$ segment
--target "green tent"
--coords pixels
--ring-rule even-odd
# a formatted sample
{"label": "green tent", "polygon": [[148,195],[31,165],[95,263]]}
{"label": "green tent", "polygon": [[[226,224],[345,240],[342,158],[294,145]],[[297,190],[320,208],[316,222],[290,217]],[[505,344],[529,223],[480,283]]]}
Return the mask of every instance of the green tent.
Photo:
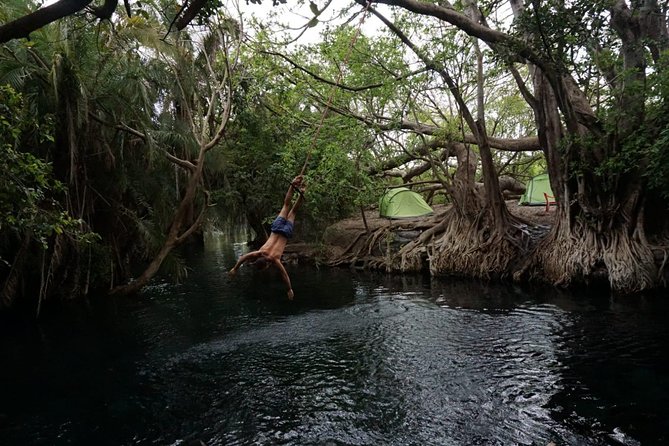
{"label": "green tent", "polygon": [[405,218],[422,216],[433,212],[433,210],[424,200],[420,195],[404,187],[390,189],[380,198],[379,205],[380,216],[388,218]]}
{"label": "green tent", "polygon": [[546,200],[544,193],[548,195],[552,200],[553,196],[553,193],[551,189],[550,182],[548,174],[541,174],[532,178],[527,184],[525,193],[521,197],[519,203],[521,205],[546,205]]}

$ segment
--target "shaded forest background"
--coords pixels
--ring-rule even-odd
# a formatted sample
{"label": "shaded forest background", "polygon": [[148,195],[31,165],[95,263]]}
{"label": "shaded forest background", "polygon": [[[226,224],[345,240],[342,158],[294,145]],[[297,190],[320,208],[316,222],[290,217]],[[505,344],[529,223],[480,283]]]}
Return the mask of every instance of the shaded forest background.
{"label": "shaded forest background", "polygon": [[[309,202],[300,220],[303,239],[318,240],[325,226],[375,204],[386,186],[408,183],[432,202],[451,204],[449,213],[387,265],[397,271],[419,270],[427,246],[431,274],[544,280],[557,285],[587,282],[601,273],[615,291],[635,292],[664,286],[669,240],[668,206],[669,190],[667,31],[667,5],[656,1],[477,1],[438,2],[407,0],[340,2],[263,2],[272,13],[261,21],[248,17],[249,4],[215,0],[98,2],[62,0],[40,9],[40,3],[8,0],[0,6],[0,157],[4,174],[0,180],[0,306],[40,306],[44,300],[74,299],[94,292],[135,293],[160,271],[180,281],[187,273],[180,247],[200,239],[204,231],[250,226],[255,244],[266,238],[266,229],[289,182],[308,158]],[[527,223],[507,212],[502,189],[548,171],[557,203],[555,223],[538,247],[528,244]],[[308,11],[292,30],[283,25],[286,7]],[[303,39],[317,31],[319,39]]]}

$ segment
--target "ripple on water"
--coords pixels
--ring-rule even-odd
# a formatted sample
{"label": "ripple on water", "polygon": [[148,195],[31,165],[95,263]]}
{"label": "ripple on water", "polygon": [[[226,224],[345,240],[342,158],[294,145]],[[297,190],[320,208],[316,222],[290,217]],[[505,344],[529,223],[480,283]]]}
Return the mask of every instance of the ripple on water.
{"label": "ripple on water", "polygon": [[[555,417],[554,396],[570,390],[569,371],[562,358],[570,352],[568,344],[584,340],[573,331],[574,315],[552,304],[526,302],[508,307],[456,308],[408,293],[394,293],[382,286],[367,292],[356,291],[356,302],[333,310],[312,311],[244,327],[171,356],[166,363],[175,383],[190,380],[188,393],[210,400],[206,419],[226,419],[212,428],[212,436],[225,444],[242,444],[249,441],[259,444],[393,444],[535,444],[558,439],[570,444],[606,444],[606,440],[584,437],[579,421]],[[607,352],[629,349],[634,357],[643,349],[635,342],[606,339],[598,347]],[[598,438],[623,439],[622,428],[615,433],[600,431]],[[206,377],[200,382],[191,378],[199,373]],[[212,378],[219,390],[211,392]],[[633,444],[633,438],[627,436],[626,444]]]}
{"label": "ripple on water", "polygon": [[[352,279],[350,272],[319,272],[291,275],[300,294],[293,303],[276,297],[280,285],[257,283],[254,274],[244,270],[232,286],[215,270],[191,287],[159,285],[143,300],[129,301],[108,324],[115,332],[77,329],[95,341],[84,353],[97,360],[86,362],[86,373],[78,373],[45,360],[23,370],[38,370],[15,395],[32,395],[29,404],[15,398],[10,424],[17,427],[0,432],[18,440],[20,428],[40,439],[32,444],[50,444],[47,440],[63,439],[59,444],[82,444],[91,437],[115,444],[196,444],[219,445],[279,444],[302,445],[544,445],[551,441],[564,445],[657,444],[669,427],[663,417],[669,391],[666,384],[667,324],[650,310],[642,317],[627,307],[541,296],[533,298],[515,289],[456,282],[438,283],[431,281],[362,276]],[[45,333],[43,348],[52,352],[48,358],[60,358],[67,349]],[[58,399],[52,393],[62,382],[74,381],[70,394]],[[38,404],[35,400],[41,394],[52,396]],[[54,381],[30,391],[48,378]],[[17,375],[5,382],[22,382]],[[48,404],[60,407],[49,412]],[[16,440],[8,444],[31,444]]]}
{"label": "ripple on water", "polygon": [[499,314],[442,308],[423,300],[414,300],[381,294],[365,301],[334,311],[310,312],[237,331],[215,340],[192,347],[167,359],[161,377],[168,377],[163,387],[180,384],[183,392],[209,400],[208,418],[228,417],[227,421],[215,429],[227,432],[220,440],[230,445],[252,433],[254,441],[289,443],[299,437],[299,444],[321,444],[325,440],[346,444],[386,444],[388,438],[394,438],[394,444],[464,444],[486,439],[502,445],[512,441],[529,444],[536,438],[548,438],[555,433],[550,426],[550,416],[544,406],[557,387],[560,364],[556,359],[551,334],[559,325],[552,307],[524,308]]}

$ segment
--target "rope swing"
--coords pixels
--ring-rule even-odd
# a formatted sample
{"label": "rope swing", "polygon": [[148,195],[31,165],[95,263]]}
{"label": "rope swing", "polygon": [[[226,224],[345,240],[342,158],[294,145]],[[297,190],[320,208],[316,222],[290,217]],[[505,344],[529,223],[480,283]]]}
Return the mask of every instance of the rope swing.
{"label": "rope swing", "polygon": [[[308,149],[305,161],[300,172],[300,175],[304,175],[311,157],[315,145],[326,118],[331,108],[335,93],[340,83],[343,76],[343,70],[340,70],[334,85],[333,85],[327,102],[319,123],[314,134],[310,145]],[[360,34],[362,26],[367,16],[369,8],[372,2],[371,0],[368,0],[364,8],[355,33],[352,38],[343,62],[343,66],[347,65],[349,61],[353,48]]]}

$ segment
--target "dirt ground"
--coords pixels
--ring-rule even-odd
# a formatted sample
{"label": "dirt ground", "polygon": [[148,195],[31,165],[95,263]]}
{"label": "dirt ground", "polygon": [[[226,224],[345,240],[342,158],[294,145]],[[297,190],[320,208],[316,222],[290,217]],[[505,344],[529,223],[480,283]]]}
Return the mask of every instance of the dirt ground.
{"label": "dirt ground", "polygon": [[518,205],[518,200],[508,200],[506,203],[509,210],[512,214],[526,220],[535,225],[541,225],[552,226],[556,212],[555,205],[549,207],[549,211],[547,213],[545,206],[522,206]]}
{"label": "dirt ground", "polygon": [[[449,206],[445,205],[434,205],[433,208],[435,212],[430,215],[421,217],[392,220],[379,216],[378,209],[366,210],[365,216],[369,230],[372,231],[382,226],[391,226],[395,227],[410,226],[423,226],[422,222],[428,227],[435,223],[440,221]],[[506,203],[509,210],[512,214],[523,219],[536,226],[542,225],[547,226],[552,226],[555,214],[555,207],[551,206],[550,210],[546,212],[545,206],[519,206],[517,200],[508,200]],[[364,222],[360,214],[336,223],[331,228],[343,231],[365,230]]]}

